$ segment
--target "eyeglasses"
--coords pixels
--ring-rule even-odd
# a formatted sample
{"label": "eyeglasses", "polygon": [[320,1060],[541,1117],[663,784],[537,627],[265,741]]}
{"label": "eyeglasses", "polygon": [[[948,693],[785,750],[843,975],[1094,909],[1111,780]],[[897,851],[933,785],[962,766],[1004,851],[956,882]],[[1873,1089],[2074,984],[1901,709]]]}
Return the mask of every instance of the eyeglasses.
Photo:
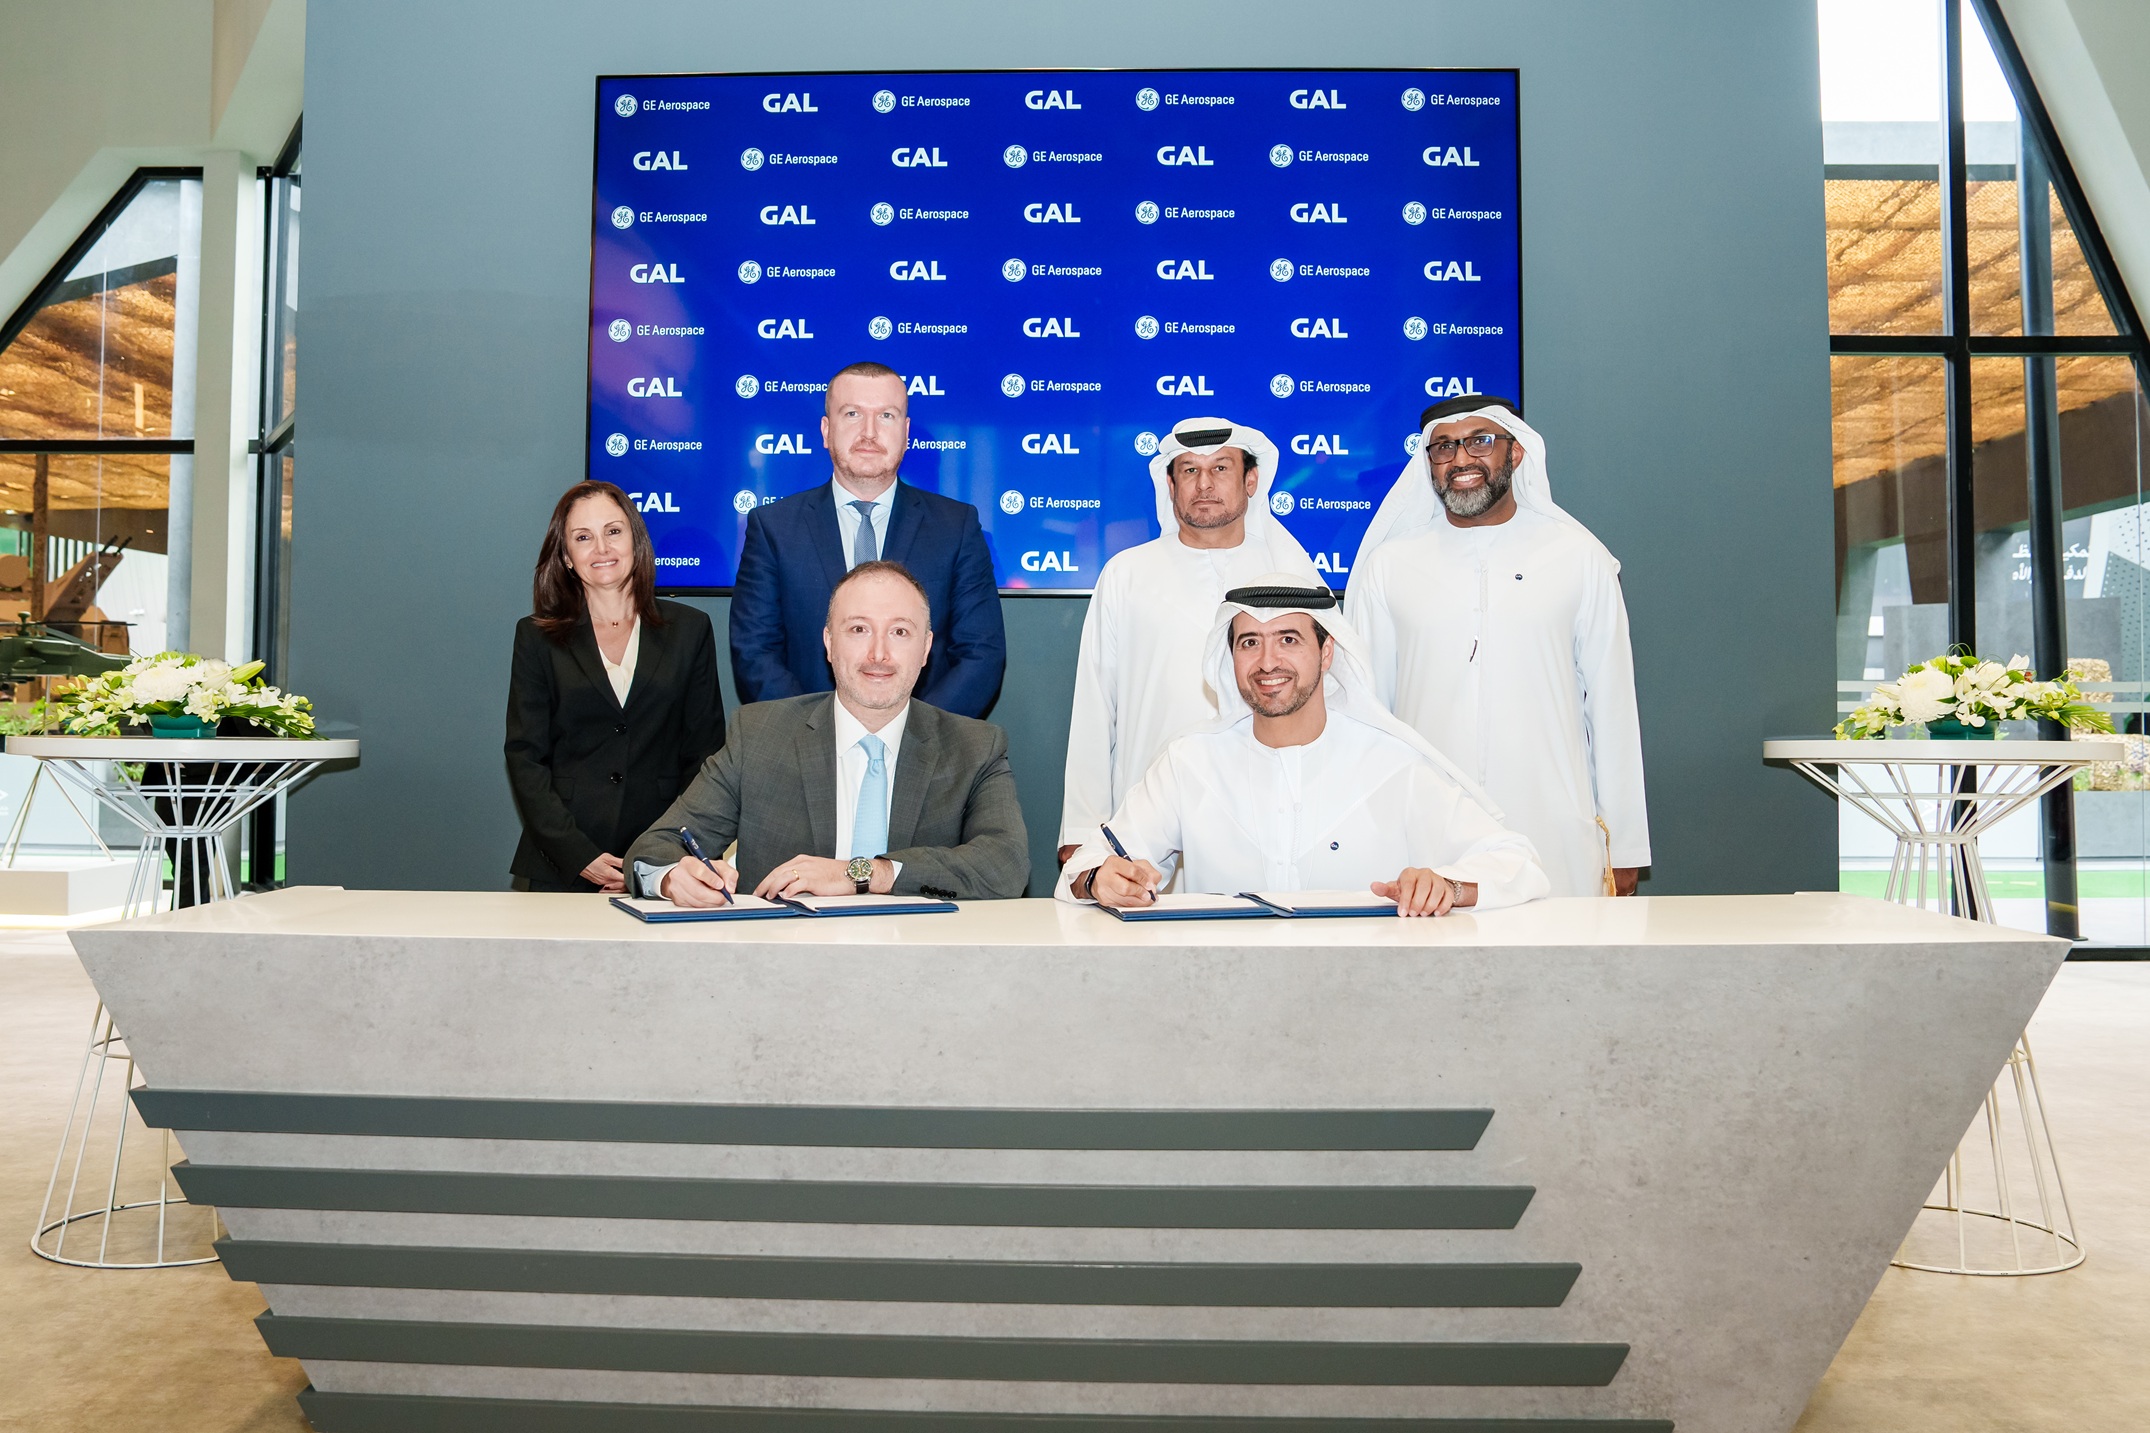
{"label": "eyeglasses", "polygon": [[1510,434],[1481,432],[1468,435],[1461,440],[1442,438],[1429,441],[1425,447],[1431,461],[1445,463],[1454,461],[1459,447],[1472,456],[1483,456],[1489,453],[1497,441],[1514,441]]}

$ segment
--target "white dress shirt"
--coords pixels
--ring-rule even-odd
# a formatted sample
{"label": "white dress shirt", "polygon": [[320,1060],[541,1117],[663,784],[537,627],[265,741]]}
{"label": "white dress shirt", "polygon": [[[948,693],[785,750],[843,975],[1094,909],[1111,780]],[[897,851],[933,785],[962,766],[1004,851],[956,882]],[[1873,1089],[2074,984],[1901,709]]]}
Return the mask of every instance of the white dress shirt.
{"label": "white dress shirt", "polygon": [[[862,516],[851,504],[862,499],[845,487],[840,480],[832,478],[832,490],[835,502],[842,552],[847,569],[853,565],[852,558]],[[877,497],[865,500],[871,503],[869,514],[873,523],[875,556],[879,557],[884,552],[895,487],[893,482]]]}
{"label": "white dress shirt", "polygon": [[[859,742],[868,733],[862,723],[847,710],[840,698],[832,699],[834,756],[837,764],[835,849],[822,853],[839,860],[848,859],[861,789],[867,773],[869,758]],[[884,745],[886,798],[892,801],[898,762],[910,706],[909,702],[876,734]],[[677,862],[658,867],[637,861],[634,869],[644,895],[660,899],[664,880]],[[894,874],[900,875],[902,862],[890,861]]]}
{"label": "white dress shirt", "polygon": [[[837,699],[832,702],[838,775],[836,794],[836,837],[833,857],[846,860],[850,851],[860,793],[868,769],[868,756],[859,741],[868,734],[862,723]],[[908,718],[909,702],[876,734],[885,746],[886,795],[892,798],[900,749]]]}
{"label": "white dress shirt", "polygon": [[633,682],[639,651],[639,615],[633,622],[621,660],[616,664],[605,658],[600,644],[600,659],[605,674],[619,702],[623,707]]}

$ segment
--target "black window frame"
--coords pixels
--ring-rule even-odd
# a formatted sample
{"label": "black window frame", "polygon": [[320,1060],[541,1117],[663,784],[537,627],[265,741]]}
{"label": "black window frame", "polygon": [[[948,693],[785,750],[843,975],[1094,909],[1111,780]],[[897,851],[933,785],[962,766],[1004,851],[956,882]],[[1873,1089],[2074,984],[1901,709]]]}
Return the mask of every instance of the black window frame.
{"label": "black window frame", "polygon": [[[1939,0],[1943,93],[1941,192],[1943,332],[1937,335],[1830,335],[1831,356],[1941,358],[1946,381],[1946,527],[1949,641],[1976,650],[1976,537],[1973,476],[1972,362],[1982,358],[2020,358],[2025,364],[2025,427],[2034,666],[2040,673],[2057,674],[2067,663],[2056,358],[2124,355],[2132,361],[2139,392],[2150,393],[2150,340],[1998,0],[1964,0],[1981,25],[2015,100],[2021,128],[2018,192],[2037,194],[2036,213],[2046,214],[2045,184],[2050,182],[2117,329],[2115,335],[2039,335],[2029,313],[2021,336],[1972,333],[1968,235],[1968,156],[1963,108],[1963,8],[1954,0]],[[2041,843],[2047,931],[2080,942],[2073,790],[2067,783],[2041,799]],[[2025,245],[2021,262],[2044,267],[2025,287],[2051,290],[2051,248]],[[2098,948],[2099,958],[2141,957],[2147,953],[2131,948]],[[2041,737],[2063,737],[2058,723],[2042,723]]]}

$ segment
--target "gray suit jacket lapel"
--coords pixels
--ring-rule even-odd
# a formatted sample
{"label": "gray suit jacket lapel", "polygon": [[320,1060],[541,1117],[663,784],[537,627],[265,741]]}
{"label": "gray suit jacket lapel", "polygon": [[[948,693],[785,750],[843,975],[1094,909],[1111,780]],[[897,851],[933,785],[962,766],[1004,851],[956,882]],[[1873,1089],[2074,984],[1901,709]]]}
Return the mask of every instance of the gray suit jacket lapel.
{"label": "gray suit jacket lapel", "polygon": [[795,739],[795,755],[800,771],[804,800],[813,840],[811,854],[832,855],[836,836],[836,762],[833,741],[832,712],[833,694],[812,705]]}
{"label": "gray suit jacket lapel", "polygon": [[940,758],[938,711],[913,699],[896,768],[889,815],[889,850],[902,850],[914,845],[919,819]]}

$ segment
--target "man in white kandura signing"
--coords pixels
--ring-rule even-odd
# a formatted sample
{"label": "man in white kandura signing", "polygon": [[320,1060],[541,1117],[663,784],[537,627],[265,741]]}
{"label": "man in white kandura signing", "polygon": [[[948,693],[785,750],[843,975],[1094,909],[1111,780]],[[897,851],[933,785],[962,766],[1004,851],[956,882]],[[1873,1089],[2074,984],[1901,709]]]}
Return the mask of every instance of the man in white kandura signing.
{"label": "man in white kandura signing", "polygon": [[1599,540],[1551,499],[1544,442],[1503,399],[1474,395],[1431,406],[1421,416],[1421,448],[1377,511],[1353,565],[1349,597],[1351,620],[1366,635],[1378,696],[1394,713],[1481,783],[1511,826],[1534,843],[1557,896],[1630,895],[1651,854],[1629,627],[1616,560]]}
{"label": "man in white kandura signing", "polygon": [[1303,548],[1273,515],[1268,503],[1279,451],[1264,433],[1221,418],[1185,419],[1166,435],[1150,463],[1161,536],[1112,556],[1099,574],[1081,638],[1067,752],[1059,855],[1063,861],[1097,831],[1171,738],[1218,715],[1217,703],[1204,678],[1202,656],[1215,608],[1225,592],[1268,573],[1285,572],[1296,586],[1319,587],[1322,581]]}
{"label": "man in white kandura signing", "polygon": [[1187,892],[1357,890],[1396,900],[1399,915],[1441,915],[1454,908],[1511,906],[1546,894],[1548,882],[1527,839],[1505,828],[1469,780],[1373,699],[1358,636],[1341,621],[1327,587],[1301,587],[1288,571],[1228,592],[1217,610],[1203,665],[1222,710],[1216,720],[1172,740],[1111,816],[1066,862],[1055,894],[1061,899],[1124,908],[1147,906],[1178,869]]}

